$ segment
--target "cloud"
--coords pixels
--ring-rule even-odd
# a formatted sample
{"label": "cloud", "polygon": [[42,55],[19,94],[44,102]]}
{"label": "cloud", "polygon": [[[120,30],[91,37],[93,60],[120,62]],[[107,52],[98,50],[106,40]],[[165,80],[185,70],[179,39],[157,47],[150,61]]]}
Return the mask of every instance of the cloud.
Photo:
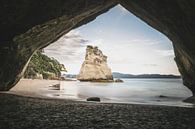
{"label": "cloud", "polygon": [[80,36],[80,32],[77,30],[73,30],[71,31],[65,35],[64,36],[64,37],[68,37],[71,38],[72,36],[72,38],[76,37],[74,38],[78,37],[82,37]]}
{"label": "cloud", "polygon": [[156,45],[162,42],[162,41],[150,39],[146,39],[136,38],[137,39],[125,40],[127,41],[122,41],[122,43],[126,43],[130,45],[134,44],[145,45]]}
{"label": "cloud", "polygon": [[92,44],[96,46],[100,46],[104,44],[104,40],[102,39],[99,39],[95,40],[92,42],[89,43]]}
{"label": "cloud", "polygon": [[[86,45],[90,45],[89,44],[98,46],[107,57],[108,55],[108,65],[115,71],[134,73],[170,73],[170,69],[176,66],[175,65],[172,58],[174,54],[171,44],[169,40],[164,38],[164,35],[156,31],[155,33],[146,27],[141,24],[139,19],[135,19],[136,17],[127,10],[120,5],[118,5],[112,9],[114,13],[107,13],[111,16],[106,15],[102,15],[93,22],[81,27],[76,30],[71,31],[67,34],[63,36],[57,41],[53,44],[45,48],[45,53],[50,56],[55,58],[65,65],[70,73],[78,73],[85,56]],[[109,22],[112,16],[114,16],[112,22]],[[100,18],[106,18],[102,20]],[[110,24],[105,24],[108,22]],[[157,32],[159,34],[154,34]]]}
{"label": "cloud", "polygon": [[170,56],[174,56],[174,51],[172,50],[156,50],[156,52],[160,55],[165,57]]}
{"label": "cloud", "polygon": [[157,67],[159,65],[157,64],[143,64],[144,66],[151,67]]}
{"label": "cloud", "polygon": [[54,43],[45,48],[44,49],[45,54],[51,57],[53,57],[57,59],[62,63],[66,64],[67,62],[71,60],[75,60],[80,58],[82,53],[81,54],[81,49],[85,49],[86,46],[89,41],[82,38],[82,36],[80,36],[79,31],[73,31],[75,30],[71,31],[67,34],[63,36],[58,40]]}

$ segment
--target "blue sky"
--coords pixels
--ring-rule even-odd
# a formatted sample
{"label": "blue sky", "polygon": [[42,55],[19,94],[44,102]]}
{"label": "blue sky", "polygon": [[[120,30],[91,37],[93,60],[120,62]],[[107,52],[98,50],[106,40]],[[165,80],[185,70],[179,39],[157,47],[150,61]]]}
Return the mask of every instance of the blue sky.
{"label": "blue sky", "polygon": [[53,57],[57,59],[67,67],[68,73],[72,73],[76,74],[79,72],[80,68],[85,56],[85,50],[87,45],[91,45],[98,46],[102,50],[104,54],[108,56],[108,64],[112,71],[119,72],[134,74],[152,73],[169,74],[179,74],[176,65],[174,61],[174,54],[171,41],[165,36],[161,33],[154,29],[119,5],[118,5],[107,12],[99,16],[93,21],[76,29],[71,31],[67,34],[63,36],[57,41],[46,48],[45,49],[45,53],[49,56]]}

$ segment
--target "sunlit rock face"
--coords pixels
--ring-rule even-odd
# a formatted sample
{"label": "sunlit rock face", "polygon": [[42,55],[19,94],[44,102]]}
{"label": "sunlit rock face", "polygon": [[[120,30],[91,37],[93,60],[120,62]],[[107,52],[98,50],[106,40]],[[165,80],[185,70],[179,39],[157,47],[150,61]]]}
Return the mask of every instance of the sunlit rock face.
{"label": "sunlit rock face", "polygon": [[108,80],[109,81],[113,80],[113,78],[111,70],[108,66],[107,63],[107,56],[104,55],[101,50],[97,49],[99,48],[95,46],[96,47],[91,46],[87,46],[86,52],[85,59],[80,70],[80,72],[77,76],[77,79],[81,81],[104,81]]}

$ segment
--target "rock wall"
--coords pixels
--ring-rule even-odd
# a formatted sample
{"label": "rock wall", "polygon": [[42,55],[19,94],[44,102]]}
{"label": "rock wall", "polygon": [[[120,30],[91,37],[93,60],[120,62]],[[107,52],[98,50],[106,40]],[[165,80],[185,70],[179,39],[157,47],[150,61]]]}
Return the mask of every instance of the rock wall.
{"label": "rock wall", "polygon": [[96,47],[91,46],[87,46],[86,52],[85,59],[80,70],[79,74],[77,75],[77,79],[81,81],[92,81],[113,80],[113,78],[111,70],[108,66],[107,63],[107,56],[104,55],[101,50],[97,49],[99,48],[95,46]]}
{"label": "rock wall", "polygon": [[24,73],[24,72],[29,60],[34,52],[38,49],[45,47],[55,41],[63,35],[70,31],[70,30],[89,22],[94,19],[99,15],[105,12],[117,4],[111,0],[50,0],[52,1],[44,0],[4,0],[0,2],[0,63],[0,91],[8,90],[14,86],[17,83]]}
{"label": "rock wall", "polygon": [[8,90],[15,85],[21,77],[25,69],[25,67],[29,59],[35,50],[44,47],[58,39],[58,38],[72,29],[91,21],[97,16],[111,8],[118,3],[119,3],[147,23],[167,36],[171,40],[172,40],[176,56],[175,59],[183,79],[184,84],[195,94],[195,30],[195,0],[78,0],[57,0],[53,1],[43,0],[2,0],[0,3],[0,59],[0,90]]}

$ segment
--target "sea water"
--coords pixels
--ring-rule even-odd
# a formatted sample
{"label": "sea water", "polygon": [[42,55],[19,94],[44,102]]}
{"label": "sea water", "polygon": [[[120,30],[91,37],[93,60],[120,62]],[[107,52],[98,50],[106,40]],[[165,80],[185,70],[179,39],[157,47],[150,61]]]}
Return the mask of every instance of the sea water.
{"label": "sea water", "polygon": [[123,79],[124,83],[106,83],[90,82],[68,81],[60,81],[60,89],[54,93],[52,94],[48,94],[48,96],[53,97],[59,98],[70,99],[85,101],[88,97],[99,97],[103,103],[122,103],[143,104],[160,105],[175,106],[188,107],[192,107],[193,105],[189,103],[184,103],[183,100],[184,100],[192,95],[191,91],[186,87],[182,84],[182,80],[180,79]]}

